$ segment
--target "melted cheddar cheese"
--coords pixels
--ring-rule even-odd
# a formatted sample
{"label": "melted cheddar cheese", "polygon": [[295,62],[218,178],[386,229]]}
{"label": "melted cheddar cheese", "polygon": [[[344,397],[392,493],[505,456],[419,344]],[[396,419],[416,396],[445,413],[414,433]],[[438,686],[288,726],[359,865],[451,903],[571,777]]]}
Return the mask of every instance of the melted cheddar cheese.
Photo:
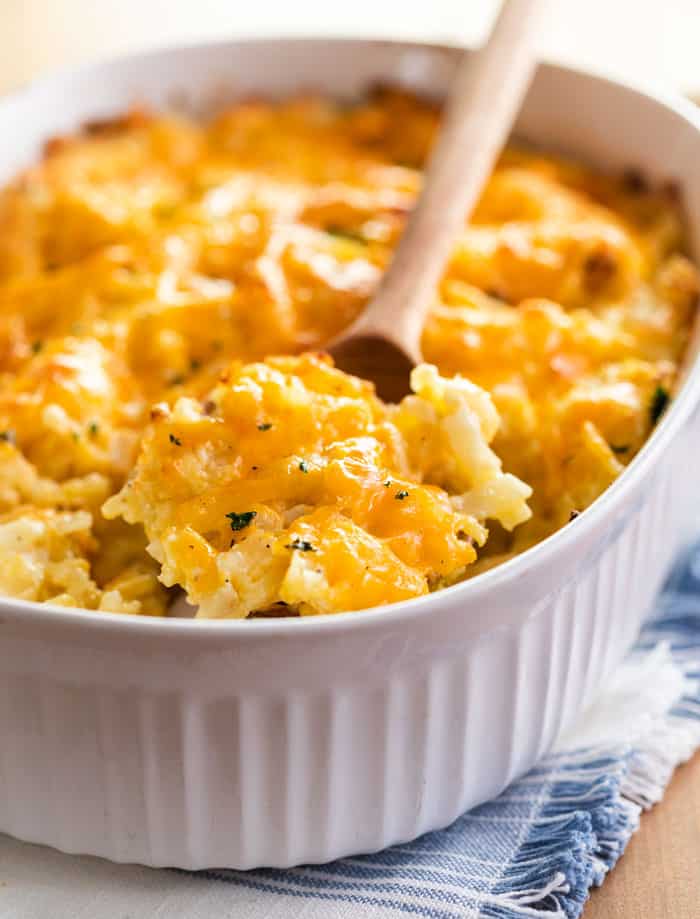
{"label": "melted cheddar cheese", "polygon": [[182,397],[172,407],[156,406],[132,477],[103,507],[107,517],[122,516],[131,524],[143,524],[166,585],[182,585],[201,616],[244,616],[284,605],[301,614],[336,613],[410,598],[461,578],[486,540],[485,520],[497,520],[509,530],[531,516],[526,503],[531,489],[501,469],[501,462],[489,447],[499,423],[489,395],[464,379],[444,380],[427,364],[413,370],[411,395],[397,405],[383,405],[369,384],[336,370],[329,359],[307,354],[230,367],[203,401]]}
{"label": "melted cheddar cheese", "polygon": [[[419,372],[416,394],[396,409],[379,403],[366,388],[313,356],[270,358],[317,350],[357,317],[377,287],[421,186],[421,172],[440,118],[437,108],[406,93],[384,89],[353,105],[314,97],[239,103],[207,121],[137,112],[49,143],[43,159],[0,191],[0,543],[3,555],[0,592],[33,600],[160,615],[172,600],[164,584],[182,586],[204,615],[334,611],[391,602],[478,572],[546,537],[595,500],[642,447],[666,403],[687,343],[699,287],[697,270],[686,257],[679,199],[673,188],[650,189],[639,175],[605,176],[571,162],[514,146],[503,154],[469,223],[458,238],[424,330],[423,357],[438,370]],[[443,443],[441,404],[448,399],[476,400],[490,421],[477,438]],[[498,500],[472,478],[488,454],[492,473],[515,490]],[[382,476],[400,479],[413,500],[399,501],[377,483]],[[277,421],[268,432],[250,426],[262,405]],[[531,519],[525,521],[523,485],[532,486]],[[240,533],[230,525],[248,512],[256,514]],[[297,540],[315,551],[288,549]],[[273,547],[256,555],[262,538]]]}

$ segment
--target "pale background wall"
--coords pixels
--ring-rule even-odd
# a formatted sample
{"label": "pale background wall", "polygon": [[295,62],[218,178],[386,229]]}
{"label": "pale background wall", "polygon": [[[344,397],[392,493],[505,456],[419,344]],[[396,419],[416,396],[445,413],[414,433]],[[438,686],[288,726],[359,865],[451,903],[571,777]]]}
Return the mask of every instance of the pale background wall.
{"label": "pale background wall", "polygon": [[[322,0],[105,0],[0,0],[0,92],[51,68],[122,51],[175,42],[230,35],[340,33],[476,41],[481,37],[495,8],[497,0]],[[551,0],[552,12],[542,37],[543,51],[550,58],[586,65],[607,73],[700,92],[700,0]]]}

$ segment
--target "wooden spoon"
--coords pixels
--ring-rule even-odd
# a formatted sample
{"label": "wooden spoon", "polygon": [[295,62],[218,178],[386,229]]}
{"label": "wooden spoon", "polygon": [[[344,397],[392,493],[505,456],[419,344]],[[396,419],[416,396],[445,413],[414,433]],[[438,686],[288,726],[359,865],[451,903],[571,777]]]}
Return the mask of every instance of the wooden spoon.
{"label": "wooden spoon", "polygon": [[534,71],[534,44],[538,25],[546,0],[505,0],[488,41],[477,53],[462,56],[445,107],[441,129],[426,169],[422,193],[410,217],[392,261],[374,298],[359,318],[326,347],[342,370],[373,381],[381,398],[397,401],[409,391],[409,370],[422,359],[420,341],[424,323],[457,237],[473,210],[495,162],[506,141]]}

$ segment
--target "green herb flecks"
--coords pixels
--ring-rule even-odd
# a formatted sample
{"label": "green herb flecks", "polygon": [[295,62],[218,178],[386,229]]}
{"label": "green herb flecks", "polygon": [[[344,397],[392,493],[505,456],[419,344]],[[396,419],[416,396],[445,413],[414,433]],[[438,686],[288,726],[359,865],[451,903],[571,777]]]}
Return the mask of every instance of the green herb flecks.
{"label": "green herb flecks", "polygon": [[336,225],[331,225],[325,228],[325,232],[329,235],[339,239],[366,245],[366,238],[360,233],[354,229],[340,227]]}
{"label": "green herb flecks", "polygon": [[257,511],[248,511],[240,513],[232,512],[225,515],[229,520],[231,528],[234,532],[242,530],[249,526],[252,521],[257,515]]}
{"label": "green herb flecks", "polygon": [[298,465],[299,470],[303,473],[308,474],[309,470],[309,467],[305,460],[301,460]]}
{"label": "green herb flecks", "polygon": [[409,496],[409,492],[405,490],[400,490],[394,496],[396,500],[403,500]]}
{"label": "green herb flecks", "polygon": [[656,388],[652,397],[649,410],[652,426],[657,423],[667,407],[670,400],[669,391],[659,384]]}
{"label": "green herb flecks", "polygon": [[616,454],[621,455],[628,453],[630,449],[630,445],[614,445],[610,445],[612,451]]}
{"label": "green herb flecks", "polygon": [[182,446],[182,442],[180,438],[176,437],[173,433],[169,433],[169,441],[173,444],[177,446]]}
{"label": "green herb flecks", "polygon": [[0,432],[0,442],[3,442],[12,444],[16,443],[16,436],[14,431],[10,429]]}
{"label": "green herb flecks", "polygon": [[313,545],[306,540],[295,538],[291,543],[286,545],[285,548],[305,552],[313,552],[317,551]]}
{"label": "green herb flecks", "polygon": [[90,435],[94,437],[98,434],[99,430],[99,424],[95,421],[91,421],[88,426],[88,431]]}
{"label": "green herb flecks", "polygon": [[266,422],[261,423],[257,424],[257,429],[262,432],[266,432],[272,428],[272,423]]}

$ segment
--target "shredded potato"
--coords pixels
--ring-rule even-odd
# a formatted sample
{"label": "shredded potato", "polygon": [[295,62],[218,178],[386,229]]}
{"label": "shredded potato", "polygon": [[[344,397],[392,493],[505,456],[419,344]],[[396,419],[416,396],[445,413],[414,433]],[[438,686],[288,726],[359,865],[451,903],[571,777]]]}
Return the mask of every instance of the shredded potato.
{"label": "shredded potato", "polygon": [[[572,162],[515,146],[506,150],[458,240],[424,328],[422,348],[427,363],[413,375],[413,394],[396,407],[381,405],[363,383],[345,377],[313,354],[361,313],[386,269],[421,185],[421,173],[439,122],[439,109],[407,93],[383,88],[353,105],[307,95],[275,103],[257,99],[236,104],[209,121],[137,111],[48,143],[43,158],[0,192],[0,594],[94,609],[161,615],[172,599],[164,584],[181,586],[203,615],[229,616],[332,612],[392,602],[474,575],[545,538],[582,511],[621,473],[643,445],[668,402],[689,335],[700,284],[697,269],[687,258],[677,189],[650,187],[640,175],[607,176]],[[249,427],[262,404],[275,420],[268,432]],[[384,474],[412,497],[398,500],[378,481]],[[236,515],[255,511],[248,526],[235,531]]]}
{"label": "shredded potato", "polygon": [[[138,529],[109,522],[101,517],[100,507],[110,491],[110,481],[96,472],[58,482],[42,477],[11,443],[0,443],[0,593],[25,599],[62,605],[139,614],[163,615],[166,607],[166,593],[157,580],[157,568],[145,554],[145,541]],[[115,538],[118,542],[119,563],[115,570],[109,563]],[[102,556],[99,565],[93,564],[97,555]]]}
{"label": "shredded potato", "polygon": [[416,393],[395,406],[380,403],[369,384],[335,370],[329,359],[308,354],[229,368],[218,385],[200,401],[181,397],[172,409],[157,407],[132,477],[103,507],[107,517],[122,515],[130,524],[144,524],[151,554],[161,563],[164,583],[182,585],[201,616],[245,616],[282,603],[302,614],[341,612],[416,596],[461,577],[488,536],[483,523],[493,518],[509,530],[529,517],[529,487],[501,469],[501,462],[489,446],[499,422],[489,395],[464,379],[444,380],[427,364],[413,370],[412,385]]}

